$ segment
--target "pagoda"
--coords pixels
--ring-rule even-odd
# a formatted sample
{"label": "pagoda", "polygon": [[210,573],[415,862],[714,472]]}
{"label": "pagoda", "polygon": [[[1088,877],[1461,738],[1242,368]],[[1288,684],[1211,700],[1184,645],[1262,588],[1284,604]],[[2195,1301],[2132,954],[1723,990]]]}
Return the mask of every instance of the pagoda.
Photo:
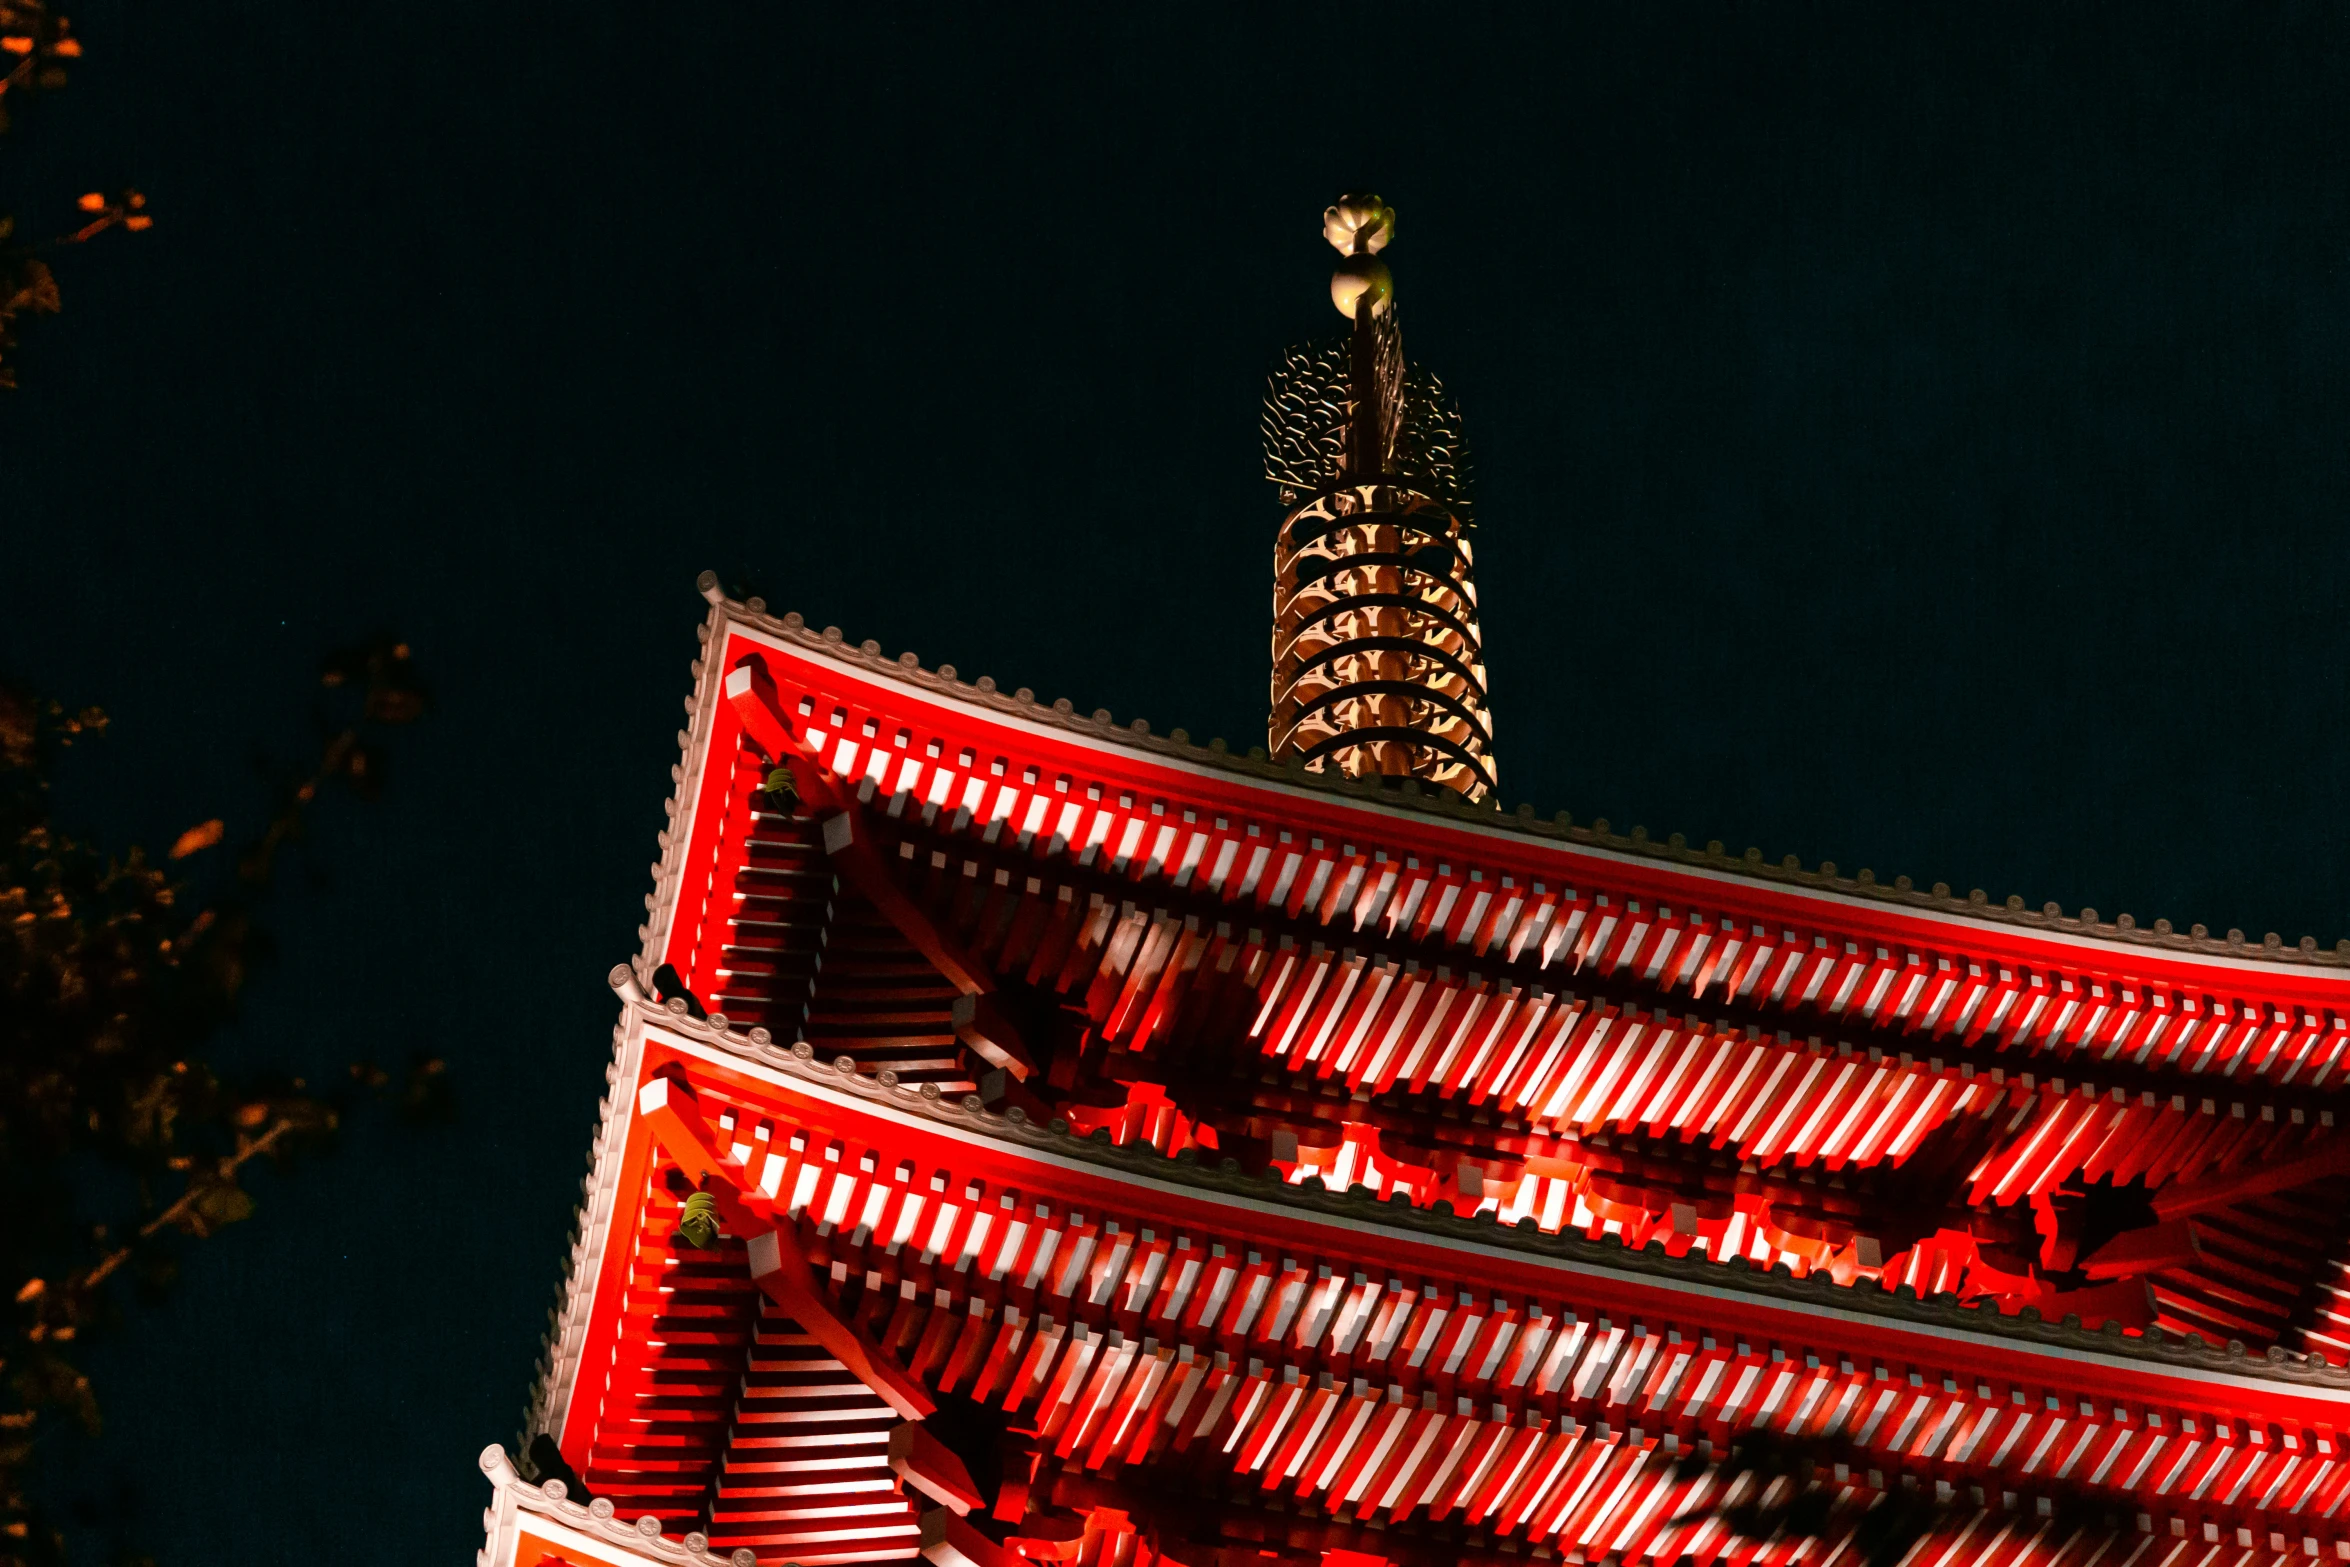
{"label": "pagoda", "polygon": [[1266,399],[1266,472],[1279,490],[1268,745],[1240,754],[921,663],[700,582],[707,603],[639,953],[610,974],[620,1007],[578,1220],[521,1436],[481,1455],[492,1488],[481,1567],[889,1562],[954,1567],[1483,1567],[1542,1561],[1908,1567],[2248,1567],[2350,1559],[2350,1136],[2350,949],[2151,925],[1612,830],[1501,803],[1474,582],[1469,473],[1453,404],[1402,352],[1384,203],[1349,196],[1324,215],[1344,331],[1282,358]]}

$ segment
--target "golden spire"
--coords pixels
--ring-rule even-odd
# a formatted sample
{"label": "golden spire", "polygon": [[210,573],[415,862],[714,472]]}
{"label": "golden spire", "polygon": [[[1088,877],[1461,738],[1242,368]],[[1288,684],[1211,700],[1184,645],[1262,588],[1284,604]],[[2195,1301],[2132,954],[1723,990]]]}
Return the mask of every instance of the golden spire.
{"label": "golden spire", "polygon": [[1394,238],[1396,213],[1375,195],[1346,195],[1324,212],[1323,233],[1341,257],[1331,281],[1332,302],[1352,326],[1344,340],[1291,349],[1271,379],[1264,418],[1267,470],[1288,509],[1276,547],[1270,748],[1275,758],[1296,755],[1311,769],[1425,781],[1480,799],[1494,787],[1492,736],[1474,583],[1466,468],[1457,415],[1436,379],[1403,360],[1392,272],[1379,255]]}

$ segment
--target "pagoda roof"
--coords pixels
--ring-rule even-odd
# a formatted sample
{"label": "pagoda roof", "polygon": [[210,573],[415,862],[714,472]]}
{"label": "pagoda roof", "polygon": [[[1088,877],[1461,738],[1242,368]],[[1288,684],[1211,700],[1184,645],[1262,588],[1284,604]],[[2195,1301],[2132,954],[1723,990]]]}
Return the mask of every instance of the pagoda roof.
{"label": "pagoda roof", "polygon": [[1495,1218],[1379,1200],[1364,1188],[1330,1192],[1317,1180],[1245,1173],[1230,1159],[1211,1163],[1190,1148],[1170,1158],[1146,1142],[1114,1143],[1107,1130],[1081,1136],[1062,1121],[1036,1126],[1016,1108],[999,1115],[973,1095],[954,1097],[818,1059],[806,1043],[781,1047],[761,1029],[739,1031],[640,1000],[628,1003],[635,1021],[715,1061],[902,1123],[918,1123],[958,1142],[986,1142],[1076,1174],[1177,1194],[1236,1216],[1238,1224],[1278,1215],[1359,1235],[1392,1238],[1455,1257],[1507,1263],[1523,1278],[1629,1284],[1654,1304],[1676,1301],[1758,1309],[1785,1335],[1818,1334],[1803,1324],[1840,1323],[1894,1336],[1915,1358],[1938,1346],[2037,1367],[2041,1376],[2067,1378],[2104,1370],[2126,1374],[2138,1397],[2162,1397],[2159,1388],[2200,1401],[2209,1389],[2229,1389],[2248,1397],[2306,1396],[2309,1418],[2331,1420],[2350,1413],[2350,1366],[2277,1348],[2263,1356],[2189,1335],[2141,1335],[2044,1320],[2036,1310],[2006,1313],[1860,1279],[1846,1286],[1819,1271],[1799,1279],[1783,1268],[1757,1269],[1741,1256],[1715,1262],[1698,1253],[1670,1256],[1661,1242],[1631,1251],[1612,1235],[1595,1242],[1571,1231],[1544,1233],[1530,1217],[1508,1226]]}
{"label": "pagoda roof", "polygon": [[[1546,985],[1615,977],[1642,989],[1651,1005],[1695,1011],[1745,1001],[1749,1027],[1867,1033],[1887,1050],[1961,1058],[1979,1042],[1989,1067],[2087,1077],[2127,1092],[2204,1094],[2223,1113],[2281,1115],[2294,1103],[2331,1113],[2350,1053],[2350,940],[2333,949],[2246,945],[1998,905],[1741,857],[1536,816],[1467,804],[1449,790],[1398,789],[1294,769],[1113,720],[917,661],[720,595],[705,575],[708,647],[732,638],[788,659],[802,689],[830,693],[798,718],[834,762],[854,751],[867,797],[886,748],[824,726],[854,706],[864,727],[928,716],[929,749],[946,743],[974,751],[973,766],[907,756],[894,790],[986,790],[1023,819],[972,827],[1019,829],[1054,787],[1104,795],[1092,829],[1113,835],[1099,846],[1140,898],[1206,879],[1219,848],[1263,821],[1305,837],[1286,902],[1335,949],[1390,945],[1362,915],[1371,883],[1346,910],[1333,903],[1353,862],[1369,876],[1415,854],[1462,886],[1447,927],[1429,938],[1465,968],[1510,970]],[[722,658],[697,658],[682,764],[641,959],[647,970],[674,958],[689,851],[713,844],[702,760],[715,731],[734,747],[742,732],[720,691]],[[1053,783],[1005,778],[999,794],[976,753],[1024,747],[1028,769],[1067,767]],[[1481,940],[1470,914],[1482,911],[1489,936],[1514,883],[1522,903],[1512,942]],[[1717,957],[1745,939],[1743,978],[1699,962],[1707,939]],[[1318,909],[1295,907],[1326,872],[1330,883]],[[1247,919],[1247,901],[1218,888],[1235,921]],[[1537,925],[1554,939],[1549,950],[1522,950]],[[2164,1030],[2166,1010],[2209,1025]],[[1420,913],[1422,933],[1443,889],[1434,887]],[[1579,930],[1581,942],[1561,951],[1555,939]]]}
{"label": "pagoda roof", "polygon": [[[757,1545],[759,1559],[879,1561],[913,1554],[911,1522],[826,1546],[812,1532],[835,1520],[725,1511],[747,1428],[733,1398],[677,1398],[676,1379],[701,1375],[692,1334],[746,1332],[774,1318],[750,1288],[679,1290],[651,1311],[628,1280],[676,1218],[662,1171],[678,1168],[647,1095],[684,1105],[751,1203],[767,1202],[802,1247],[829,1247],[800,1264],[841,1322],[860,1321],[887,1382],[978,1397],[1033,1421],[1083,1475],[1137,1461],[1144,1445],[1207,1440],[1271,1489],[1282,1470],[1280,1397],[1356,1409],[1352,1433],[1386,1418],[1460,1422],[1460,1440],[1537,1443],[1646,1476],[1606,1523],[1658,1542],[1673,1455],[1696,1436],[1779,1420],[1825,1419],[1838,1397],[1880,1411],[1852,1437],[1854,1464],[1966,1483],[2061,1489],[2082,1451],[2103,1455],[2069,1486],[2112,1484],[2139,1507],[2138,1535],[2210,1539],[2247,1530],[2350,1547],[2335,1516],[2350,1469],[2336,1444],[2350,1400],[2350,1372],[2313,1358],[2103,1332],[1886,1291],[1645,1251],[1322,1190],[997,1114],[978,1099],[816,1061],[813,1051],[648,1002],[618,973],[625,1014],[595,1185],[618,1256],[581,1273],[573,1370],[610,1371],[555,1389],[543,1415],[576,1453],[655,1441],[698,1452],[675,1478],[683,1497],[639,1524],[649,1543],[691,1517],[706,1484],[722,1498],[707,1544],[720,1555]],[[1457,1286],[1455,1326],[1421,1374],[1358,1338],[1341,1347],[1336,1313],[1308,1325],[1307,1295],[1390,1301],[1441,1322]],[[587,1461],[600,1515],[493,1472],[506,1506],[626,1545],[619,1518],[653,1503]],[[1170,1260],[1210,1257],[1265,1277],[1239,1327],[1187,1321]],[[1355,1473],[1342,1421],[1325,1418],[1306,1474]],[[1145,1366],[1153,1358],[1222,1394],[1173,1404]],[[1562,1543],[1531,1517],[1492,1524],[1493,1538]],[[1406,1531],[1388,1553],[1406,1564],[1447,1547]],[[1030,1255],[1055,1257],[1051,1269],[1020,1299],[1019,1270]],[[1332,1529],[1372,1515],[1363,1509],[1325,1497]],[[713,1266],[744,1268],[731,1224]],[[2039,1460],[2061,1434],[2073,1455],[2053,1474]],[[740,1406],[784,1396],[760,1386],[756,1360]],[[1417,1480],[1390,1522],[1408,1521]],[[1267,1258],[1205,1243],[1265,1246]]]}
{"label": "pagoda roof", "polygon": [[839,627],[812,628],[800,613],[769,614],[761,600],[738,601],[718,593],[713,575],[704,573],[704,592],[725,619],[839,666],[842,672],[903,687],[908,693],[947,701],[988,719],[1041,728],[1082,746],[1128,753],[1135,759],[1302,799],[1327,799],[1402,822],[1438,825],[1463,837],[1563,850],[1603,878],[1611,868],[1631,882],[1657,872],[1686,888],[1750,888],[1785,904],[1844,910],[1863,927],[1888,919],[1920,935],[1948,928],[1947,943],[1990,950],[2032,952],[2094,968],[2129,967],[2152,960],[2210,974],[2306,971],[2328,993],[2350,994],[2350,936],[2323,948],[2314,938],[2245,940],[2137,923],[2128,914],[2106,920],[2087,907],[2068,914],[2052,901],[2035,910],[2018,896],[1994,903],[1978,891],[1958,895],[1941,882],[1921,890],[1906,874],[1882,882],[1867,868],[1846,876],[1830,861],[1806,869],[1792,854],[1772,863],[1754,849],[1731,855],[1718,840],[1692,847],[1679,832],[1653,839],[1641,828],[1615,834],[1604,819],[1578,824],[1563,810],[1546,816],[1532,803],[1505,810],[1498,794],[1474,805],[1449,789],[1390,786],[1231,751],[1220,740],[1198,745],[1182,727],[1159,735],[1140,717],[1121,723],[1106,709],[1080,713],[1067,698],[1045,703],[1028,687],[1005,693],[988,675],[965,681],[952,663],[926,667],[911,651],[889,657],[874,640],[851,643]]}
{"label": "pagoda roof", "polygon": [[[671,1528],[705,1517],[718,1546],[814,1564],[912,1555],[921,1525],[874,1441],[930,1395],[974,1388],[975,1355],[1058,1369],[1050,1399],[1090,1401],[1081,1421],[1141,1419],[1142,1358],[1170,1358],[1257,1403],[1190,1419],[1236,1442],[1260,1403],[1308,1399],[1392,1440],[1420,1374],[1255,1326],[1137,1318],[1170,1248],[1248,1261],[1250,1289],[1412,1323],[1463,1355],[1460,1420],[1473,1383],[1495,1412],[1477,1441],[1643,1473],[1722,1420],[1767,1421],[1781,1398],[1903,1401],[1865,1464],[2017,1484],[2079,1410],[2059,1479],[2097,1437],[2096,1482],[2163,1457],[2170,1528],[2303,1527],[2265,1509],[2317,1501],[2342,1559],[2350,1369],[2270,1342],[2332,1261],[2315,1217],[2350,1179],[2337,1113],[2350,1098],[2350,958],[2069,920],[1702,851],[1276,765],[996,689],[724,596],[704,577],[710,606],[637,960],[612,972],[624,1002],[579,1225],[526,1432],[549,1431],[596,1492]],[[2267,1274],[2198,1307],[2201,1274],[2148,1274],[2161,1325],[2128,1332],[2095,1289],[1979,1301],[1900,1287],[1875,1238],[1839,1240],[1842,1273],[1749,1231],[1628,1246],[1561,1192],[1596,1169],[1655,1211],[1685,1177],[1778,1183],[1767,1202],[1842,1204],[1963,1112],[1973,1129],[1943,1146],[1986,1211],[2079,1180],[2143,1181],[2159,1202],[2269,1234]],[[1250,1166],[1155,1131],[1072,1131],[1096,1101],[1036,1096],[1020,1029],[1071,1027],[1159,1097],[1206,1045],[1197,1112],[1255,1143]],[[971,1270],[1008,1267],[1011,1226],[1111,1271],[1090,1303],[980,1287]],[[855,1499],[801,1500],[746,1418],[840,1430]],[[864,1213],[963,1214],[940,1272],[808,1208],[818,1184]],[[799,1295],[781,1297],[741,1244],[745,1214],[810,1248]],[[715,1252],[665,1240],[723,1163],[736,1206]],[[638,1104],[667,1080],[716,1153],[680,1152]],[[1347,1157],[1312,1164],[1256,1126],[1344,1121]],[[1537,1341],[1565,1355],[1564,1320],[1578,1345],[1538,1401],[1524,1382]],[[1901,1277],[1958,1280],[1939,1250],[1929,1218]],[[1722,1385],[1650,1363],[1666,1338]],[[1528,1172],[1499,1201],[1469,1157]],[[2346,1324],[2324,1311],[2298,1342],[2344,1348]],[[996,1382],[983,1390],[1009,1412],[1039,1396]],[[1007,1209],[990,1232],[969,1211],[982,1192]],[[769,791],[775,762],[788,761],[800,803]],[[1384,1176],[1352,1157],[1392,1134]],[[1609,1333],[1648,1347],[1587,1362]]]}
{"label": "pagoda roof", "polygon": [[[2336,1124],[2350,1064],[2350,974],[2327,955],[2204,952],[2189,938],[2062,930],[2048,917],[1931,907],[1929,896],[1604,839],[1593,831],[1258,763],[970,681],[724,597],[706,582],[710,610],[636,975],[647,985],[666,963],[738,1022],[795,1032],[800,1011],[766,994],[774,944],[826,940],[814,926],[760,950],[738,925],[744,878],[773,872],[830,887],[826,854],[759,836],[761,763],[726,682],[754,665],[797,731],[778,742],[844,791],[892,864],[955,866],[1025,906],[1018,922],[1091,904],[1117,922],[1093,985],[1120,981],[1135,1004],[1099,1021],[1116,1047],[1143,1050],[1184,965],[1242,952],[1263,1011],[1247,1034],[1302,1089],[1503,1121],[1503,1155],[1574,1156],[1628,1132],[1726,1151],[1751,1172],[1806,1180],[1901,1161],[1951,1118],[2014,1108],[2008,1137],[1972,1180],[1971,1204],[2013,1202],[2071,1176],[2160,1185],[2201,1213],[2228,1206],[2268,1236],[2254,1275],[2215,1283],[2202,1263],[2153,1277],[2165,1327],[2271,1342],[2327,1260],[2316,1220],[2350,1167]],[[945,1000],[984,981],[940,988],[928,1029],[955,1056]],[[940,1062],[931,1076],[959,1096],[971,1068]],[[1416,1056],[1395,1042],[1407,1016],[1428,1021]],[[2331,1312],[2306,1341],[2350,1350]],[[1459,1133],[1423,1118],[1451,1158]],[[1637,1042],[1648,1065],[1606,1069]],[[867,1070],[914,1065],[868,1051]],[[2100,1319],[2102,1303],[2055,1304]]]}

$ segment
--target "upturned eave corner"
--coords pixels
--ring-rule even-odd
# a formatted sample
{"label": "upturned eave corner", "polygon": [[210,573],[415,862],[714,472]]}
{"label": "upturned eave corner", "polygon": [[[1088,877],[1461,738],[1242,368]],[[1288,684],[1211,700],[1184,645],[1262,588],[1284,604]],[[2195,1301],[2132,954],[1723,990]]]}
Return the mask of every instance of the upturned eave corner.
{"label": "upturned eave corner", "polygon": [[522,1475],[505,1449],[493,1444],[479,1454],[479,1466],[492,1491],[483,1515],[485,1542],[476,1557],[477,1567],[557,1567],[594,1561],[614,1567],[690,1564],[694,1567],[752,1567],[757,1557],[747,1552],[713,1555],[702,1540],[667,1538],[637,1521],[618,1517],[611,1502],[598,1498],[585,1503],[571,1499],[562,1480],[534,1482]]}

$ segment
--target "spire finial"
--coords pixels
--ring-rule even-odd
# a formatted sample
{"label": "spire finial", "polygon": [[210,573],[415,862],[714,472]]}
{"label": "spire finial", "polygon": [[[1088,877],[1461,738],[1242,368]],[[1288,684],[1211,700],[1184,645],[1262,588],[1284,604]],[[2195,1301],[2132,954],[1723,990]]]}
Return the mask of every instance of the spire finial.
{"label": "spire finial", "polygon": [[1333,304],[1348,320],[1356,319],[1358,302],[1367,294],[1372,302],[1372,314],[1377,317],[1393,300],[1393,281],[1388,267],[1375,256],[1393,240],[1396,218],[1394,210],[1374,194],[1348,194],[1324,212],[1323,235],[1343,259],[1333,275],[1331,287]]}
{"label": "spire finial", "polygon": [[1323,213],[1323,235],[1341,257],[1330,284],[1333,303],[1352,325],[1343,339],[1291,349],[1268,390],[1264,424],[1267,470],[1289,512],[1277,544],[1269,750],[1276,758],[1298,756],[1309,769],[1432,784],[1478,800],[1493,789],[1492,724],[1486,697],[1458,416],[1437,379],[1404,362],[1391,270],[1378,257],[1394,237],[1396,213],[1376,194],[1349,193]]}

